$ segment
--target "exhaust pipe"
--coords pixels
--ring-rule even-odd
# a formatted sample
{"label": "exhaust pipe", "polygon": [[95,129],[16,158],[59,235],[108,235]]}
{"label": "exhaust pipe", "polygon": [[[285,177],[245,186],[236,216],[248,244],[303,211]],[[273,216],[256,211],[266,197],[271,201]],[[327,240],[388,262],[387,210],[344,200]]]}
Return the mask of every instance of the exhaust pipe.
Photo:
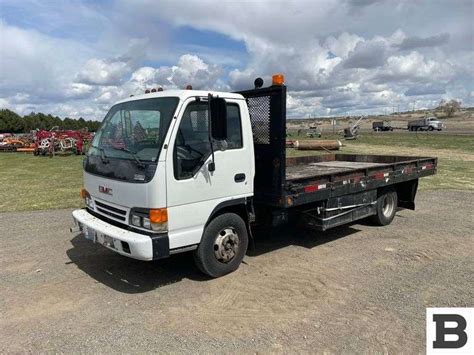
{"label": "exhaust pipe", "polygon": [[77,226],[69,228],[70,229],[70,233],[78,233],[82,230]]}

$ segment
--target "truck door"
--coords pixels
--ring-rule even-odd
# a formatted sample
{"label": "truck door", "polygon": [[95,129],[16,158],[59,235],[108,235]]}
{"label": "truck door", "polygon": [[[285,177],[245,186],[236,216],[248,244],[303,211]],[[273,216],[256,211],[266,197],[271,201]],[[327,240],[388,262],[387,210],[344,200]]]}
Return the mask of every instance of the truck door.
{"label": "truck door", "polygon": [[166,159],[168,222],[170,245],[171,249],[199,243],[207,220],[214,209],[219,203],[238,198],[242,198],[253,194],[253,141],[244,139],[243,126],[241,116],[241,106],[246,103],[242,100],[227,100],[227,115],[228,139],[221,147],[214,145],[215,171],[209,171],[208,165],[212,160],[209,136],[209,125],[208,102],[202,100],[198,101],[194,98],[187,101],[181,110],[182,114],[174,129]]}

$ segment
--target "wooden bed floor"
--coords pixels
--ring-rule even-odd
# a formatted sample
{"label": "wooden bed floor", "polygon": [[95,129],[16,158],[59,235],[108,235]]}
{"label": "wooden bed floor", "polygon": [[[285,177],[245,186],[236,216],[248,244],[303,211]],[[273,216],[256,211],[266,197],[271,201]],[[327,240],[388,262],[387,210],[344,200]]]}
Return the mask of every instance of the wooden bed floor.
{"label": "wooden bed floor", "polygon": [[382,163],[362,162],[338,161],[330,161],[326,162],[322,162],[312,163],[302,165],[288,166],[286,168],[286,179],[288,180],[319,176],[337,173],[348,172],[353,170],[362,169],[380,166],[387,165]]}

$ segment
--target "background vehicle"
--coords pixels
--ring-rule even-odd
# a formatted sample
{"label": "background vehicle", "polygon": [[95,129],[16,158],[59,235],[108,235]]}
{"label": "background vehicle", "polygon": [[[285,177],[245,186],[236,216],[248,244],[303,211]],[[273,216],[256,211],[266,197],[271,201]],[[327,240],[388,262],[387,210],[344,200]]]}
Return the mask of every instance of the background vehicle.
{"label": "background vehicle", "polygon": [[311,128],[306,132],[306,136],[310,138],[321,138],[322,134],[321,130],[318,128]]}
{"label": "background vehicle", "polygon": [[426,130],[431,131],[436,130],[441,131],[444,127],[443,123],[440,121],[435,117],[428,117],[420,120],[412,121],[408,122],[408,130],[411,131],[421,131]]}
{"label": "background vehicle", "polygon": [[374,131],[393,131],[393,126],[392,128],[391,122],[387,121],[377,121],[372,123],[372,127]]}
{"label": "background vehicle", "polygon": [[155,260],[176,253],[193,250],[197,266],[205,273],[213,277],[221,276],[237,269],[245,254],[255,225],[273,226],[300,221],[317,230],[324,230],[370,216],[377,225],[387,225],[392,221],[398,208],[414,209],[418,178],[435,174],[437,158],[370,155],[353,155],[335,154],[286,158],[286,91],[282,75],[274,75],[272,86],[264,88],[262,79],[256,79],[255,89],[232,93],[187,90],[163,91],[129,98],[119,102],[111,108],[93,141],[84,163],[84,188],[82,192],[87,208],[72,212],[78,229],[86,237],[122,255],[143,260]]}

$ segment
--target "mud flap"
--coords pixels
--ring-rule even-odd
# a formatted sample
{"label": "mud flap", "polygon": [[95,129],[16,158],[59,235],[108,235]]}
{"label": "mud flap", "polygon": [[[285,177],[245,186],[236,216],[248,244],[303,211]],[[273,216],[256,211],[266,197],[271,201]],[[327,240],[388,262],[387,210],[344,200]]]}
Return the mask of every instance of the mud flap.
{"label": "mud flap", "polygon": [[398,197],[398,207],[413,210],[415,210],[415,198],[417,190],[418,184],[418,179],[410,181],[404,182],[396,185],[396,189]]}

